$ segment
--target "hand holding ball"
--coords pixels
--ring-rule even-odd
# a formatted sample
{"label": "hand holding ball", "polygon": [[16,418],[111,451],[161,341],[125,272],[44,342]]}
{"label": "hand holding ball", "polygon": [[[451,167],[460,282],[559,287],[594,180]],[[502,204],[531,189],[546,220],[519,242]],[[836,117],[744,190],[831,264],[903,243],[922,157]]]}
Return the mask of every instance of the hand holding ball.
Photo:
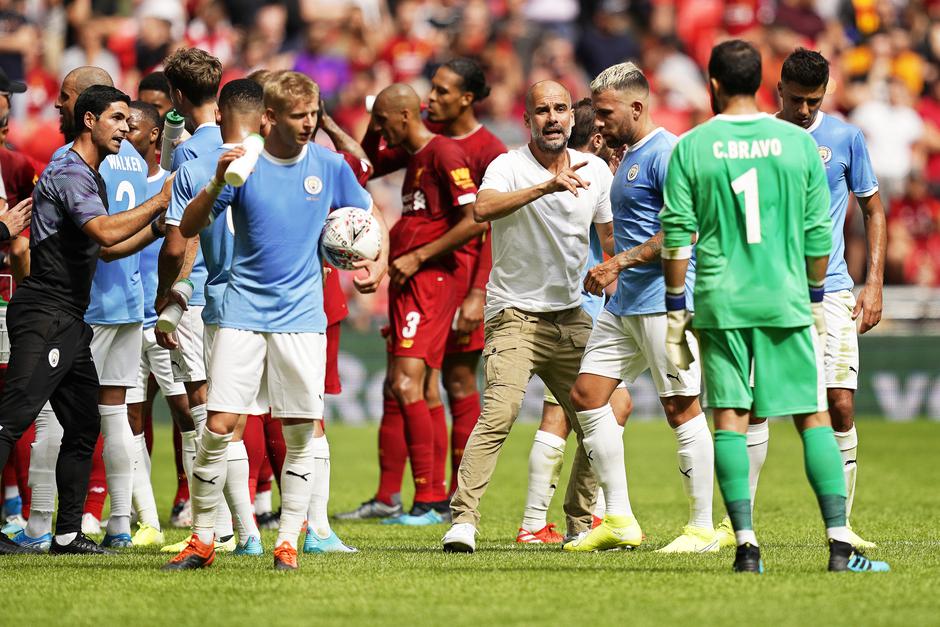
{"label": "hand holding ball", "polygon": [[326,219],[320,243],[321,254],[326,261],[339,269],[354,270],[356,262],[377,259],[381,250],[382,233],[380,225],[370,212],[354,207],[345,207],[333,211]]}

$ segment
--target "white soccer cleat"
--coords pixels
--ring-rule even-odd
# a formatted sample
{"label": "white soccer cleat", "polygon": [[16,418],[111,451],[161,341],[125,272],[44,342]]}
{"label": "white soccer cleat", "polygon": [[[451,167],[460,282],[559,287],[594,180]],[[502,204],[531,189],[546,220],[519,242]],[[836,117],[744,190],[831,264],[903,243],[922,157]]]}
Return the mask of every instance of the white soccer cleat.
{"label": "white soccer cleat", "polygon": [[86,513],[82,516],[81,527],[82,533],[86,535],[96,535],[101,534],[101,523],[92,513]]}
{"label": "white soccer cleat", "polygon": [[714,553],[719,551],[720,547],[720,540],[718,532],[713,529],[707,529],[688,525],[683,528],[682,534],[676,538],[669,544],[655,551],[658,553]]}
{"label": "white soccer cleat", "polygon": [[455,523],[443,537],[442,542],[444,552],[449,553],[473,553],[475,550],[475,541],[476,529],[474,525],[470,523]]}
{"label": "white soccer cleat", "polygon": [[737,547],[736,537],[729,517],[727,515],[719,524],[716,528],[716,532],[718,536],[719,544],[719,548]]}
{"label": "white soccer cleat", "polygon": [[855,549],[862,550],[873,549],[877,547],[876,543],[868,541],[862,538],[852,530],[851,526],[847,524],[847,526],[849,533],[849,542]]}

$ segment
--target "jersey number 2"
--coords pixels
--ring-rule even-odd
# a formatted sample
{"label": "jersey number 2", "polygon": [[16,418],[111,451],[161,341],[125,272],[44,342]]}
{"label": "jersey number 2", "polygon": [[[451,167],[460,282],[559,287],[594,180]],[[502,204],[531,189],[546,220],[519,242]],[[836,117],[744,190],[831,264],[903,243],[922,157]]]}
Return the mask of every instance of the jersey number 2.
{"label": "jersey number 2", "polygon": [[128,197],[128,202],[127,209],[133,209],[136,205],[136,198],[133,186],[128,180],[122,180],[118,186],[115,195],[115,202],[120,203],[124,197]]}
{"label": "jersey number 2", "polygon": [[748,244],[756,244],[761,242],[759,198],[757,168],[751,168],[730,183],[735,194],[744,194],[744,200],[746,235]]}

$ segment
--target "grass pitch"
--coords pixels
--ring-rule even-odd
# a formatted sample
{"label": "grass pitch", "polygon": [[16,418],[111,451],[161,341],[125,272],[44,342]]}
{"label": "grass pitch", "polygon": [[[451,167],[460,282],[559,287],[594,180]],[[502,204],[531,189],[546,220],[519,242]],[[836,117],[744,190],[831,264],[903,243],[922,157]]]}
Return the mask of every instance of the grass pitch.
{"label": "grass pitch", "polygon": [[[880,544],[869,555],[890,561],[893,572],[882,575],[828,575],[820,517],[802,468],[799,439],[790,423],[773,424],[770,450],[758,496],[756,524],[767,570],[763,577],[731,574],[731,550],[715,555],[674,556],[652,553],[677,535],[688,514],[675,463],[674,440],[664,422],[631,424],[625,435],[631,502],[649,540],[637,551],[599,554],[565,554],[557,547],[518,546],[513,543],[525,498],[528,449],[535,426],[518,424],[505,447],[482,509],[481,533],[475,555],[444,555],[438,542],[447,527],[406,528],[382,526],[375,522],[335,524],[338,535],[361,550],[357,555],[302,556],[299,573],[272,572],[273,531],[264,533],[264,558],[219,555],[209,571],[165,574],[157,569],[168,559],[153,549],[131,549],[119,556],[95,558],[35,556],[0,559],[0,582],[4,596],[0,625],[142,625],[395,624],[409,625],[518,624],[644,624],[915,625],[940,624],[936,593],[940,578],[940,468],[935,462],[940,423],[888,424],[869,420],[860,424],[861,448],[854,526],[861,535]],[[329,426],[333,466],[331,512],[352,507],[372,495],[377,480],[375,428],[348,428]],[[174,485],[169,432],[166,427],[157,430],[153,477],[162,514],[166,517]],[[561,503],[564,486],[559,486],[550,518],[563,529]],[[167,530],[170,542],[185,537],[186,531]],[[716,488],[716,523],[722,512]]]}

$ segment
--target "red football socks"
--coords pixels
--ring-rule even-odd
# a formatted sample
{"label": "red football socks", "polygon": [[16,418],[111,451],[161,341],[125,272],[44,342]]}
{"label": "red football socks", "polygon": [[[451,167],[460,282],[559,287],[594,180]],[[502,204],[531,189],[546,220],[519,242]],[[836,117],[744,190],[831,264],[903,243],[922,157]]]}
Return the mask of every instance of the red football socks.
{"label": "red football socks", "polygon": [[450,495],[455,491],[457,484],[457,476],[459,467],[467,441],[480,415],[480,398],[478,392],[460,399],[450,399],[450,406],[452,417],[451,448],[451,470]]}
{"label": "red football socks", "polygon": [[390,505],[393,495],[400,493],[403,475],[408,456],[408,448],[405,435],[404,417],[397,399],[393,398],[383,398],[383,415],[379,430],[378,445],[380,472],[380,481],[376,499]]}

